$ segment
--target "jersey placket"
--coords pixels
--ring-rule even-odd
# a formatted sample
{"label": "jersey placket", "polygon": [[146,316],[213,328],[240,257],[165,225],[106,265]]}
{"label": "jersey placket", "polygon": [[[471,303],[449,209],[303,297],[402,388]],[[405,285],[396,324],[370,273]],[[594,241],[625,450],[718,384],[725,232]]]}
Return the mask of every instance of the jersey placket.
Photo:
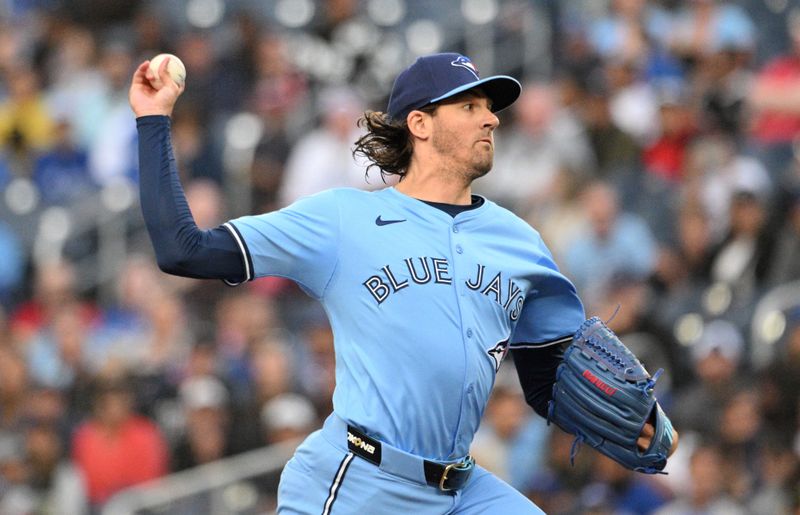
{"label": "jersey placket", "polygon": [[472,318],[463,312],[470,304],[463,298],[468,295],[461,272],[466,266],[465,238],[464,221],[457,216],[451,221],[450,242],[451,263],[453,268],[452,272],[461,327],[461,332],[464,357],[464,379],[462,383],[459,417],[454,436],[452,452],[466,443],[466,438],[463,434],[466,421],[464,416],[469,397],[474,394],[475,386],[471,379],[477,377],[474,353],[476,332],[470,325]]}

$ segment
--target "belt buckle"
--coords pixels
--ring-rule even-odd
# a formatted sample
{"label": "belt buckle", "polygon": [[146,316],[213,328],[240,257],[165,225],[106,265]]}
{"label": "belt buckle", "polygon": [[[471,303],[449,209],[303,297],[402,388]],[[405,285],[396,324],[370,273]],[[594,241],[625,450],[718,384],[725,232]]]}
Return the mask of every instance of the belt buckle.
{"label": "belt buckle", "polygon": [[461,468],[467,468],[474,464],[474,460],[469,456],[467,459],[461,462],[453,463],[446,465],[441,478],[438,486],[441,491],[451,491],[457,488],[449,488],[445,487],[445,483],[448,478],[448,474],[452,469]]}

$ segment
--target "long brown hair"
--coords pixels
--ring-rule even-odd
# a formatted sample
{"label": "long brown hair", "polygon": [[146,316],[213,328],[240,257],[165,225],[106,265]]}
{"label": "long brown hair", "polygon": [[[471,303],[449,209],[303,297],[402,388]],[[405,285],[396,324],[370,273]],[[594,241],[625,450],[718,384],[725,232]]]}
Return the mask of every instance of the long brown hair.
{"label": "long brown hair", "polygon": [[[406,120],[400,122],[393,120],[384,112],[368,110],[358,121],[358,126],[368,131],[356,141],[353,151],[354,159],[361,155],[371,162],[367,167],[367,175],[373,167],[377,167],[384,179],[388,175],[398,175],[402,179],[406,174],[413,152],[413,144]],[[431,104],[417,109],[427,113],[433,113],[436,109],[436,104]]]}

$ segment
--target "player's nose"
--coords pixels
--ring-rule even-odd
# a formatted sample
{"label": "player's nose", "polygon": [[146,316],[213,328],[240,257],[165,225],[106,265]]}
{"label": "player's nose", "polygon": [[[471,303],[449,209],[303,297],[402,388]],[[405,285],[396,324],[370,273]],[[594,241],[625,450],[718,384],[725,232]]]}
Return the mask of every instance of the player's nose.
{"label": "player's nose", "polygon": [[492,130],[496,129],[499,125],[499,119],[495,113],[490,110],[491,109],[486,108],[486,113],[483,122],[483,127]]}

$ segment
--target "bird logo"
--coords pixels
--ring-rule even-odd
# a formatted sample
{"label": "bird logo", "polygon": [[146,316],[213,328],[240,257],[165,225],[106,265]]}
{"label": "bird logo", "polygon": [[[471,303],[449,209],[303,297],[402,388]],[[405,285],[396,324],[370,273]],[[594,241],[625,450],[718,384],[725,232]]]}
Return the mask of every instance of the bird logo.
{"label": "bird logo", "polygon": [[475,77],[476,79],[480,79],[478,70],[474,64],[465,56],[460,56],[450,63],[452,64],[450,65],[464,68],[471,72]]}

